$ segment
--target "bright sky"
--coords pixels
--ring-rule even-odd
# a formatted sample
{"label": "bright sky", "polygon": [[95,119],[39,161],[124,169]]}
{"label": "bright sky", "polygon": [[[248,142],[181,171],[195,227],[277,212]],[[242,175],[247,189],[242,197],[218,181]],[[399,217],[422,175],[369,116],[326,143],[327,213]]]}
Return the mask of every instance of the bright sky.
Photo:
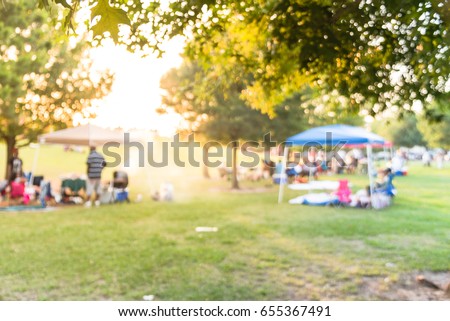
{"label": "bright sky", "polygon": [[153,56],[142,58],[138,55],[127,52],[124,48],[117,47],[110,43],[93,50],[92,57],[95,69],[110,69],[115,75],[115,81],[110,94],[98,103],[97,117],[90,122],[105,127],[121,127],[127,129],[133,128],[146,129],[157,129],[161,135],[169,136],[173,134],[181,118],[177,114],[159,115],[154,110],[160,106],[161,100],[161,90],[159,85],[160,79],[168,70],[181,64],[182,60],[180,56],[184,42],[180,39],[174,39],[166,44],[165,48],[166,54],[160,59]]}

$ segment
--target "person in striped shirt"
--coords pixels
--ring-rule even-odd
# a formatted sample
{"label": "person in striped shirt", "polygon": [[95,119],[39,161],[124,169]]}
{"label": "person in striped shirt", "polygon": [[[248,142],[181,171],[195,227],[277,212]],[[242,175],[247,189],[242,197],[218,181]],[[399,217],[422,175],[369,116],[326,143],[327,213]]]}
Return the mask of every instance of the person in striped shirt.
{"label": "person in striped shirt", "polygon": [[86,195],[87,193],[87,202],[84,204],[88,207],[92,206],[91,198],[93,193],[95,192],[95,205],[98,206],[100,205],[99,197],[100,197],[102,191],[101,182],[101,176],[103,169],[106,165],[106,162],[104,158],[101,154],[97,152],[95,147],[91,145],[90,149],[90,153],[87,159],[87,174],[88,178]]}

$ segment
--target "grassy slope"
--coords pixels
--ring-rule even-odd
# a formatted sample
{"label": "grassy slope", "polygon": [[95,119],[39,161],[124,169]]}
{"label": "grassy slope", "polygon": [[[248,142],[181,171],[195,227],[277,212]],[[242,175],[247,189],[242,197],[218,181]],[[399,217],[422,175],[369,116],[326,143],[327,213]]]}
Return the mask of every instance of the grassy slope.
{"label": "grassy slope", "polygon": [[[385,275],[395,280],[399,273],[416,270],[450,270],[450,223],[448,191],[450,187],[450,174],[448,168],[441,171],[416,166],[411,169],[410,176],[396,179],[395,183],[400,193],[393,207],[380,211],[292,206],[288,204],[276,205],[276,188],[263,193],[242,193],[218,192],[216,187],[226,187],[226,182],[218,181],[204,182],[194,175],[183,175],[179,169],[170,172],[158,171],[158,178],[149,177],[156,181],[164,177],[179,178],[175,181],[177,201],[171,204],[146,201],[138,204],[106,206],[96,209],[76,207],[42,213],[0,213],[0,299],[75,300],[116,300],[141,299],[143,295],[153,294],[160,300],[358,299],[362,297],[359,287],[362,277],[368,275]],[[57,174],[62,166],[77,166],[86,157],[82,155],[65,158],[44,169]],[[194,232],[195,226],[218,226],[220,232],[203,234]],[[366,178],[353,176],[351,180],[356,188],[366,185]],[[297,196],[297,192],[287,191],[287,198]]]}

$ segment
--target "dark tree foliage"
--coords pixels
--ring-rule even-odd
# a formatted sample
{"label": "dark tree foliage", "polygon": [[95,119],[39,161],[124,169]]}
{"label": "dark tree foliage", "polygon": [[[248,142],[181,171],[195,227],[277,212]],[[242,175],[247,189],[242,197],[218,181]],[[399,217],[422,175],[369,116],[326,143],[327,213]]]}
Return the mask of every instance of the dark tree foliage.
{"label": "dark tree foliage", "polygon": [[4,1],[3,7],[0,11],[0,139],[7,144],[7,158],[9,159],[15,145],[22,146],[36,140],[37,136],[51,128],[59,128],[64,127],[71,123],[73,116],[77,113],[83,113],[85,107],[89,107],[92,100],[101,98],[109,92],[112,82],[112,75],[105,73],[93,76],[90,71],[90,63],[86,56],[86,51],[89,47],[88,43],[80,40],[75,43],[69,44],[63,32],[55,26],[45,11],[35,9],[35,2],[27,0]]}
{"label": "dark tree foliage", "polygon": [[[449,101],[450,54],[449,49],[450,4],[448,0],[248,0],[241,1],[223,0],[195,0],[173,1],[168,5],[161,5],[158,1],[146,2],[142,0],[91,0],[87,1],[75,0],[68,3],[63,0],[54,0],[67,8],[67,28],[69,28],[74,14],[84,2],[92,6],[92,14],[89,22],[96,37],[100,38],[109,33],[116,42],[125,44],[133,51],[148,48],[158,49],[164,40],[182,34],[191,40],[187,52],[191,57],[212,65],[218,64],[233,65],[236,61],[246,67],[246,72],[253,75],[248,84],[247,99],[256,107],[270,114],[275,107],[304,84],[312,84],[328,91],[336,90],[342,95],[349,98],[349,108],[356,112],[363,108],[373,115],[381,113],[386,109],[394,109],[400,114],[411,112],[411,107],[415,101],[422,102],[429,118],[435,114],[429,110],[431,101]],[[52,0],[38,0],[39,5],[48,7]],[[119,25],[127,26],[121,34]]]}

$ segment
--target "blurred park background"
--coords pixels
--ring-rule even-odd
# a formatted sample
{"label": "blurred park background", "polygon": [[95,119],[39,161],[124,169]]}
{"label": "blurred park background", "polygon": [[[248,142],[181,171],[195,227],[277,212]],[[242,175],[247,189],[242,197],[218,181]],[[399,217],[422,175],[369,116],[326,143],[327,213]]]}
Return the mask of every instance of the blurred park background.
{"label": "blurred park background", "polygon": [[[450,4],[448,0],[363,1],[285,0],[204,1],[4,0],[0,9],[0,161],[1,185],[0,238],[0,300],[140,300],[153,294],[155,300],[446,300],[450,292],[450,74]],[[342,203],[323,206],[292,205],[286,201],[307,193],[285,188],[284,201],[278,204],[279,181],[283,181],[283,168],[273,176],[276,164],[285,161],[282,148],[256,152],[262,158],[269,153],[272,171],[259,162],[253,169],[239,167],[239,162],[247,157],[237,146],[249,141],[261,143],[267,133],[280,144],[292,135],[330,124],[348,124],[382,136],[386,144],[373,147],[373,156],[362,149],[361,159],[374,160],[372,179],[401,158],[400,175],[393,179],[396,192],[384,209],[352,207]],[[131,166],[106,167],[101,178],[107,192],[115,170],[125,171],[129,177],[127,191],[130,201],[85,208],[83,198],[60,205],[63,179],[75,177],[85,179],[89,146],[40,144],[42,135],[87,124],[106,128],[114,132],[131,132],[145,145],[153,142],[155,159],[168,156],[168,166],[139,165],[139,155],[131,153]],[[232,162],[219,168],[175,164],[173,152],[164,153],[161,147],[179,134],[184,142],[193,132],[200,147],[193,156],[201,163],[203,146],[212,141],[231,150]],[[32,208],[21,199],[10,203],[11,170],[8,166],[17,149],[25,171],[42,177],[52,187],[48,207]],[[312,181],[349,181],[352,193],[368,191],[368,167],[354,165],[354,157],[337,169],[329,165],[316,175],[292,175],[288,183],[308,184]],[[171,186],[168,199],[160,198],[161,188]],[[188,160],[187,150],[182,150],[182,158]],[[346,149],[348,155],[354,152],[354,146]]]}

